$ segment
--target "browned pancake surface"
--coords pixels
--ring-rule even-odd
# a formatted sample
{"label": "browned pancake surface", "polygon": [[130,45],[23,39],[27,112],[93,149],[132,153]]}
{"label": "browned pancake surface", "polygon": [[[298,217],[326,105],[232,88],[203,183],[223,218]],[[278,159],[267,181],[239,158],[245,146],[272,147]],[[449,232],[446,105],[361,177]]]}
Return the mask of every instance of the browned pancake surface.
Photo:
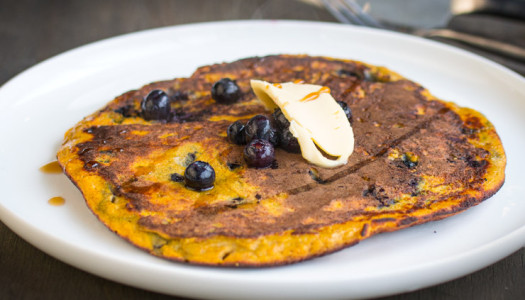
{"label": "browned pancake surface", "polygon": [[[422,87],[390,71],[356,62],[305,56],[272,56],[246,59],[231,63],[201,67],[191,77],[152,84],[120,96],[100,111],[87,118],[69,132],[58,158],[68,175],[81,189],[90,207],[108,227],[133,243],[159,256],[196,263],[227,265],[266,265],[288,263],[324,254],[354,243],[375,233],[395,230],[455,214],[491,196],[503,184],[505,159],[501,143],[491,124],[477,112],[435,99]],[[259,79],[271,82],[301,81],[330,87],[333,98],[347,103],[352,110],[355,150],[345,166],[329,169],[312,166],[299,155],[276,149],[276,167],[264,169],[248,168],[242,158],[243,147],[229,143],[225,133],[228,125],[238,119],[245,121],[255,114],[269,114],[256,99],[249,86],[249,79]],[[216,188],[206,192],[189,191],[182,183],[170,181],[171,173],[182,174],[185,166],[195,160],[207,160],[217,171]],[[167,122],[146,122],[140,116],[140,101],[151,89],[164,89],[172,98],[173,119]],[[242,99],[234,105],[218,105],[210,96],[211,85],[223,77],[235,79],[243,91]],[[311,243],[307,248],[293,252],[298,243]],[[314,239],[326,240],[326,247],[314,246]],[[193,241],[207,249],[184,246]],[[337,241],[335,229],[342,226],[341,237]],[[98,184],[81,184],[92,179]],[[230,245],[221,249],[220,242]]]}

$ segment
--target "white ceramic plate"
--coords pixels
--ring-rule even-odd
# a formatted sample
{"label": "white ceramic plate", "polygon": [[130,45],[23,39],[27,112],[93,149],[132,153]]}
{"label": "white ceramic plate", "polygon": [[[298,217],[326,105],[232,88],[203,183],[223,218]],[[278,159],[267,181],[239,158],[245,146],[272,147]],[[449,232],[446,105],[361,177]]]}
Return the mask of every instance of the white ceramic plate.
{"label": "white ceramic plate", "polygon": [[[245,298],[314,299],[374,297],[418,289],[462,276],[491,264],[522,247],[525,240],[525,186],[522,173],[525,168],[525,136],[522,131],[525,127],[525,80],[511,71],[472,54],[433,42],[395,33],[335,24],[282,21],[239,21],[171,27],[140,32],[106,40],[75,49],[48,60],[18,75],[0,89],[0,158],[0,179],[3,194],[0,200],[0,216],[2,221],[23,238],[54,257],[84,270],[115,281],[163,293],[203,298]],[[153,81],[189,75],[199,66],[216,62],[231,61],[249,56],[280,53],[322,55],[359,60],[388,67],[422,84],[437,96],[481,111],[494,123],[503,141],[508,156],[507,179],[502,189],[493,197],[478,206],[454,217],[393,233],[381,234],[352,247],[327,256],[289,266],[259,269],[227,269],[192,266],[169,262],[149,255],[137,249],[107,230],[88,210],[80,194],[64,175],[51,175],[40,172],[39,167],[54,159],[64,133],[84,116],[90,114],[121,93]],[[54,196],[63,196],[67,203],[62,206],[51,206],[46,201]]]}

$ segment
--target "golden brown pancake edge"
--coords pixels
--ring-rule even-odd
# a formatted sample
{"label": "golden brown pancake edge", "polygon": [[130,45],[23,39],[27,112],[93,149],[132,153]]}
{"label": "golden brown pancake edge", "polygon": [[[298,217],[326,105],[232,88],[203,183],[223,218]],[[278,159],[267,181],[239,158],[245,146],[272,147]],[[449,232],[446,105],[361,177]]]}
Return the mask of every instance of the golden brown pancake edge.
{"label": "golden brown pancake edge", "polygon": [[[133,244],[159,257],[197,264],[227,266],[266,266],[286,264],[324,255],[349,246],[378,233],[392,231],[451,216],[479,203],[494,194],[503,185],[506,160],[502,144],[492,124],[478,112],[436,99],[422,87],[389,70],[355,61],[292,55],[277,55],[201,67],[190,77],[155,83],[119,96],[105,107],[81,121],[67,133],[57,157],[66,174],[81,191],[89,208],[108,228]],[[300,155],[276,150],[278,168],[258,170],[246,167],[241,156],[242,147],[229,143],[225,136],[225,128],[236,119],[245,120],[257,113],[268,114],[250,91],[248,81],[255,78],[273,82],[301,80],[330,87],[334,98],[346,102],[352,110],[357,149],[346,166],[334,169],[323,169],[309,165]],[[215,188],[208,192],[189,191],[182,184],[170,181],[167,175],[182,172],[193,154],[194,159],[209,161],[218,173]],[[166,90],[174,100],[172,107],[175,117],[169,122],[145,121],[140,117],[140,101],[150,91],[157,88]],[[239,103],[228,106],[215,103],[209,93],[212,83],[223,77],[235,78],[244,93]]]}

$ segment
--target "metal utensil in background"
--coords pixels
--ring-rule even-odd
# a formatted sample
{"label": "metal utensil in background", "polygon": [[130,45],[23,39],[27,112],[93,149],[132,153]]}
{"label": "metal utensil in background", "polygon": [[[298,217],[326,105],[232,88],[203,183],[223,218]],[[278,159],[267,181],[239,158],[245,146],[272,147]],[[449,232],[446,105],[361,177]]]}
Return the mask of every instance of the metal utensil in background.
{"label": "metal utensil in background", "polygon": [[451,0],[451,12],[454,14],[463,14],[476,12],[477,13],[501,15],[507,17],[515,18],[525,20],[525,0]]}
{"label": "metal utensil in background", "polygon": [[[487,57],[507,66],[522,74],[525,74],[525,33],[525,24],[518,20],[507,18],[508,14],[502,9],[509,7],[504,5],[497,15],[485,14],[484,18],[479,18],[480,13],[475,8],[480,7],[481,11],[486,11],[490,1],[472,0],[453,0],[450,5],[457,12],[468,12],[452,16],[444,28],[424,28],[420,29],[408,26],[401,26],[380,20],[376,20],[366,12],[367,8],[363,8],[356,0],[322,0],[323,4],[340,22],[364,26],[389,29],[403,32],[427,38],[435,39],[467,49]],[[365,5],[371,6],[382,2],[367,1]],[[490,21],[491,27],[479,25],[489,21]],[[512,16],[517,15],[516,11],[512,10]],[[521,2],[525,5],[525,0],[514,0]],[[413,1],[402,0],[406,4]],[[433,14],[428,9],[427,14]],[[470,16],[479,16],[474,19]],[[502,36],[508,37],[502,40]],[[510,32],[508,27],[513,28]],[[461,8],[458,3],[463,4]],[[480,6],[482,2],[486,3]]]}
{"label": "metal utensil in background", "polygon": [[[447,24],[447,28],[458,32],[480,37],[491,40],[505,43],[505,45],[511,45],[513,49],[505,49],[503,45],[501,48],[493,49],[476,48],[460,43],[456,43],[455,45],[466,49],[486,57],[506,66],[525,76],[525,61],[522,56],[525,51],[525,0],[451,0],[451,7],[452,17]],[[516,56],[514,50],[519,51],[520,55]],[[500,50],[505,50],[503,55]]]}

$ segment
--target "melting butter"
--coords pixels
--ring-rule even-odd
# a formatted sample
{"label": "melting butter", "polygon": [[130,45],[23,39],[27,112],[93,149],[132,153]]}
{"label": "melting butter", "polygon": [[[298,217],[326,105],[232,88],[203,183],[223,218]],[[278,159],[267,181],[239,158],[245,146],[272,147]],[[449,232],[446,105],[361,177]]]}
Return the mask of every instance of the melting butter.
{"label": "melting butter", "polygon": [[290,131],[298,140],[303,158],[318,166],[332,168],[346,164],[354,149],[354,137],[352,128],[343,110],[331,95],[329,88],[317,85],[293,83],[270,83],[258,80],[251,80],[251,86],[258,99],[271,111],[279,107],[290,122]]}

